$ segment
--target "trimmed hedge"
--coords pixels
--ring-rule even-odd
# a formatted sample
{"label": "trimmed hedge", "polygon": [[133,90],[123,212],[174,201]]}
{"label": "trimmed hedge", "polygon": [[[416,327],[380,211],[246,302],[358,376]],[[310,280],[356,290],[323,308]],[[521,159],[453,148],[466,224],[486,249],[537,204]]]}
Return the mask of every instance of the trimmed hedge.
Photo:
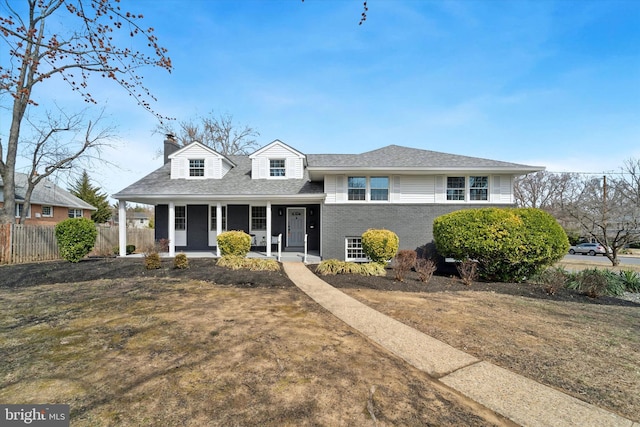
{"label": "trimmed hedge", "polygon": [[243,231],[227,231],[217,235],[217,242],[222,256],[231,255],[244,257],[249,253],[251,246],[251,236]]}
{"label": "trimmed hedge", "polygon": [[386,263],[394,257],[398,251],[399,245],[399,238],[394,232],[384,229],[369,229],[362,234],[361,238],[363,251],[372,262],[382,263]]}
{"label": "trimmed hedge", "polygon": [[97,230],[95,224],[87,218],[69,218],[55,225],[55,234],[60,254],[63,259],[74,263],[79,261],[87,255],[88,255],[95,245],[97,234]]}
{"label": "trimmed hedge", "polygon": [[471,259],[478,262],[480,277],[486,280],[506,282],[514,281],[519,282],[561,259],[567,252],[569,245],[566,233],[553,217],[542,210],[530,208],[483,208],[457,211],[439,217],[434,220],[433,233],[436,246],[441,255],[459,260]]}

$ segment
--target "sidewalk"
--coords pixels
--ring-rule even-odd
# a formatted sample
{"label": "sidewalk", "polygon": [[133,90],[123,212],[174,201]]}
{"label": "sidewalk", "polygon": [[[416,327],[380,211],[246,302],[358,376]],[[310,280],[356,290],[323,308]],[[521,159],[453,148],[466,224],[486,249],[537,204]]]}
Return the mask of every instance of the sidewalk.
{"label": "sidewalk", "polygon": [[318,303],[337,317],[370,339],[447,386],[516,423],[525,426],[592,426],[596,427],[611,426],[640,427],[640,424],[584,402],[556,390],[487,362],[482,361],[418,331],[363,304],[321,280],[301,262],[284,262],[283,267],[289,278],[303,291]]}

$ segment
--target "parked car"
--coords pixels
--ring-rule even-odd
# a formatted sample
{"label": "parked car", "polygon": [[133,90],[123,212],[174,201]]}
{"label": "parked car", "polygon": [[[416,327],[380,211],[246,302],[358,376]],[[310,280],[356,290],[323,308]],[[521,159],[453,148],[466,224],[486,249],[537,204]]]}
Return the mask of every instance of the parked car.
{"label": "parked car", "polygon": [[599,254],[606,255],[606,250],[604,246],[598,243],[582,243],[574,246],[571,246],[569,250],[569,254],[581,254],[585,255],[587,254],[593,256]]}

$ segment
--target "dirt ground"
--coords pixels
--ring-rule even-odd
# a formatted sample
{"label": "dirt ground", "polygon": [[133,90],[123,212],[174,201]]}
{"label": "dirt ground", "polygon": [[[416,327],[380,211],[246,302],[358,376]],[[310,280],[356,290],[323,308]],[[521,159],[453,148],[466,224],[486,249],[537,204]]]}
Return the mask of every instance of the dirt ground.
{"label": "dirt ground", "polygon": [[[70,403],[74,425],[217,425],[488,425],[509,423],[449,391],[360,336],[312,302],[280,272],[233,271],[217,267],[212,259],[192,259],[189,270],[175,270],[166,259],[161,270],[145,271],[141,259],[93,259],[74,264],[59,262],[0,267],[0,361],[0,403]],[[640,305],[608,296],[595,300],[566,289],[551,297],[540,287],[529,284],[475,283],[468,288],[454,278],[436,275],[426,286],[409,274],[404,283],[395,282],[391,277],[323,276],[324,280],[377,309],[455,347],[639,422],[640,418]]]}
{"label": "dirt ground", "polygon": [[145,272],[141,260],[88,260],[75,264],[56,262],[0,268],[0,403],[69,403],[72,426],[244,425],[249,426],[382,425],[509,425],[486,410],[450,392],[424,374],[366,340],[309,299],[281,273],[236,272],[216,267],[213,260],[192,260],[189,270],[174,270],[167,261],[160,270]]}
{"label": "dirt ground", "polygon": [[490,283],[476,282],[466,287],[457,277],[435,276],[426,284],[419,281],[414,273],[409,273],[403,282],[396,282],[392,271],[388,270],[387,277],[368,277],[349,275],[319,276],[324,280],[367,305],[425,333],[479,358],[493,363],[565,392],[579,399],[620,414],[636,421],[640,421],[640,304],[612,297],[591,298],[576,291],[562,289],[554,295],[547,294],[541,285],[526,283]]}

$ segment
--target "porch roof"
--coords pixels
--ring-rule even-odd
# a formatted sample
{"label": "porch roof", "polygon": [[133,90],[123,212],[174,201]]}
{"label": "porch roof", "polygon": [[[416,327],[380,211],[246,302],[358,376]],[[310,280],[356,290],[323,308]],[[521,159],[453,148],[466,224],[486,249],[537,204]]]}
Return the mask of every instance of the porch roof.
{"label": "porch roof", "polygon": [[242,198],[246,199],[255,198],[259,199],[270,198],[312,199],[319,200],[324,198],[323,182],[311,182],[306,170],[302,179],[251,179],[251,160],[246,156],[228,156],[237,165],[229,171],[222,179],[171,179],[171,164],[168,163],[131,185],[113,195],[114,198],[132,201],[158,199],[166,200],[171,198],[182,199],[189,199]]}

